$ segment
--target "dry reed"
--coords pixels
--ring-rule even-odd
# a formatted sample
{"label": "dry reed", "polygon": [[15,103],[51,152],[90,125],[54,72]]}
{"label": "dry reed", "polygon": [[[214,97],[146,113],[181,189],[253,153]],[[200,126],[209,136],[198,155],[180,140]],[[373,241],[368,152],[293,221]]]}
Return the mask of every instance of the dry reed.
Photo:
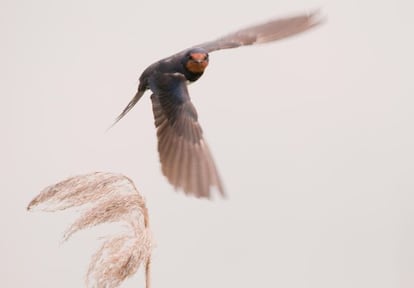
{"label": "dry reed", "polygon": [[26,209],[30,210],[55,211],[81,206],[83,212],[78,218],[66,231],[63,238],[67,240],[77,231],[105,223],[117,222],[126,223],[129,229],[119,235],[107,237],[98,251],[92,256],[86,277],[86,287],[109,288],[118,287],[127,278],[135,274],[141,264],[145,266],[146,288],[150,288],[150,262],[152,247],[151,233],[149,229],[148,212],[143,198],[139,193],[134,184],[129,178],[121,174],[96,172],[93,173],[75,176],[45,188],[30,203]]}

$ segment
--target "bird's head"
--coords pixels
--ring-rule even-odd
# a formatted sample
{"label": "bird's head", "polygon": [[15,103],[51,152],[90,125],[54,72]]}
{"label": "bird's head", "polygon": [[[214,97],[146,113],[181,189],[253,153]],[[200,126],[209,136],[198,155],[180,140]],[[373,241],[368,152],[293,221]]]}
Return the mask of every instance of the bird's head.
{"label": "bird's head", "polygon": [[199,48],[193,48],[186,52],[183,62],[185,69],[192,73],[197,74],[202,74],[207,66],[208,66],[209,61],[209,57],[208,53],[205,49]]}

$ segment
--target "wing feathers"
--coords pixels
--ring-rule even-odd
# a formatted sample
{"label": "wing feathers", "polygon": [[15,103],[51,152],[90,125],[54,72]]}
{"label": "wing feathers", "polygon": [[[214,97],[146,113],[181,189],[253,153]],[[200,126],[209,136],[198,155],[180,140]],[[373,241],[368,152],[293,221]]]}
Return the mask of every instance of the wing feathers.
{"label": "wing feathers", "polygon": [[217,50],[234,48],[242,46],[265,43],[282,39],[295,35],[308,30],[322,23],[319,11],[317,11],[312,13],[272,20],[268,22],[246,28],[209,42],[194,46],[195,47],[200,47],[205,49],[209,52],[217,51]]}
{"label": "wing feathers", "polygon": [[[172,185],[177,189],[182,189],[186,194],[190,194],[198,197],[209,198],[211,195],[211,187],[215,186],[223,196],[224,193],[218,173],[207,145],[202,136],[202,130],[196,118],[196,113],[194,108],[189,100],[182,102],[182,104],[170,105],[178,102],[166,100],[166,103],[161,103],[167,95],[159,96],[154,93],[151,97],[153,106],[154,122],[157,129],[158,147],[162,171]],[[168,95],[168,99],[175,96]]]}

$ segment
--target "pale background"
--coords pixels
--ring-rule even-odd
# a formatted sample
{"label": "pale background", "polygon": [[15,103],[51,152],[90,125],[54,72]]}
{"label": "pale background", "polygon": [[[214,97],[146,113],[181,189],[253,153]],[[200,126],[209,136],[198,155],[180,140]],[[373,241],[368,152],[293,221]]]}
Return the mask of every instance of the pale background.
{"label": "pale background", "polygon": [[[60,1],[50,0],[24,1],[0,0],[1,187],[0,287],[81,287],[90,256],[98,246],[96,230],[80,233],[64,245],[60,244],[61,234],[74,218],[70,213],[27,213],[25,206],[42,188],[72,175],[95,171],[121,172],[131,177],[147,200],[156,246],[153,263],[153,287],[327,287],[414,287],[414,165],[413,108],[414,22],[412,1],[294,1],[290,0],[220,1]],[[139,74],[151,63],[187,47],[270,18],[308,11],[320,7],[328,20],[324,26],[297,37],[272,44],[213,53],[207,73],[189,89],[229,196],[226,200],[217,198],[212,202],[188,198],[174,191],[160,172],[149,92],[128,116],[110,131],[104,131],[135,94]],[[143,275],[139,273],[121,287],[144,287]]]}

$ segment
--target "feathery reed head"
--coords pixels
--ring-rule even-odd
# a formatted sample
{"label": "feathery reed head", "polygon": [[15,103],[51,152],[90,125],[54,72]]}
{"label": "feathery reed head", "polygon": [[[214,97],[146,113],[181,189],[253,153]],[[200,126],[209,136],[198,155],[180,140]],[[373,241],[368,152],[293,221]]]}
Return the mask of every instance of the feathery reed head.
{"label": "feathery reed head", "polygon": [[92,257],[86,277],[87,287],[100,287],[113,288],[117,287],[128,277],[133,275],[138,269],[141,264],[146,265],[146,276],[147,288],[149,288],[149,269],[152,246],[151,233],[149,229],[148,212],[143,198],[139,193],[134,184],[129,178],[121,174],[101,172],[92,173],[75,176],[47,187],[29,203],[27,210],[37,209],[45,211],[57,211],[79,206],[83,207],[83,212],[80,216],[66,231],[64,235],[64,240],[69,239],[75,232],[101,224],[113,222],[122,222],[127,224],[128,231],[117,236],[107,237],[102,246]]}

